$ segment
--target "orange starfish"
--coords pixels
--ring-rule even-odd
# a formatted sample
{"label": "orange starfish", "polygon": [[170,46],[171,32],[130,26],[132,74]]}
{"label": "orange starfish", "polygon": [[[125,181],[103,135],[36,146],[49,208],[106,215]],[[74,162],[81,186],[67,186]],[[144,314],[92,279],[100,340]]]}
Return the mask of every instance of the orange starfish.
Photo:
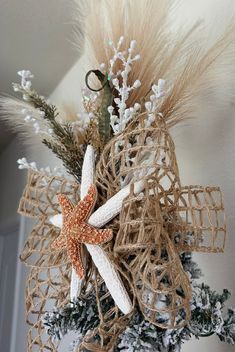
{"label": "orange starfish", "polygon": [[98,229],[93,227],[87,223],[88,220],[96,202],[97,196],[97,191],[95,185],[91,185],[86,196],[77,205],[73,205],[65,195],[61,194],[58,197],[62,210],[63,223],[61,232],[59,237],[53,242],[52,246],[58,249],[62,249],[66,248],[72,265],[80,278],[83,278],[85,272],[82,260],[81,251],[81,247],[83,243],[97,245],[107,242],[112,239],[112,230],[108,229]]}

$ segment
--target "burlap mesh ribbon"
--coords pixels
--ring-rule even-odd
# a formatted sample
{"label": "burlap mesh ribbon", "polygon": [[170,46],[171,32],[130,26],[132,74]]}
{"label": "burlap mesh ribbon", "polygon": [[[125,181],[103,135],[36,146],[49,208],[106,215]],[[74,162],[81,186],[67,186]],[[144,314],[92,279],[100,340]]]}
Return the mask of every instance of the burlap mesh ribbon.
{"label": "burlap mesh ribbon", "polygon": [[123,183],[128,182],[134,183],[140,180],[144,183],[144,192],[140,195],[134,195],[133,188],[130,195],[124,202],[120,216],[119,229],[115,241],[114,252],[119,259],[121,265],[129,273],[140,308],[146,319],[163,328],[176,328],[185,325],[190,316],[190,308],[191,288],[188,278],[184,272],[178,255],[179,251],[197,251],[218,252],[223,250],[224,246],[226,230],[222,197],[218,187],[204,187],[197,186],[181,187],[173,140],[170,135],[167,126],[161,116],[155,116],[155,122],[149,126],[146,122],[146,115],[142,115],[122,134],[113,139],[103,153],[97,169],[97,180],[104,198],[109,198],[120,189]]}
{"label": "burlap mesh ribbon", "polygon": [[92,277],[90,276],[87,281],[95,290],[96,294],[96,299],[100,321],[99,326],[85,336],[82,342],[75,352],[89,351],[96,352],[104,352],[113,351],[117,341],[119,335],[128,325],[133,312],[127,315],[123,315],[115,304],[102,279],[96,269],[94,268],[95,275]]}
{"label": "burlap mesh ribbon", "polygon": [[[158,326],[165,328],[176,328],[184,325],[190,317],[190,308],[191,288],[188,278],[183,269],[179,257],[179,251],[197,251],[218,252],[223,250],[226,232],[223,202],[219,188],[194,186],[181,187],[175,153],[175,147],[166,125],[161,117],[157,116],[151,125],[146,124],[146,115],[140,115],[123,133],[115,137],[104,149],[96,169],[96,182],[99,192],[98,206],[114,195],[126,184],[132,184],[130,195],[125,199],[120,215],[106,226],[114,228],[114,240],[103,247],[116,266],[133,300],[133,308],[137,302],[145,318]],[[33,346],[37,345],[40,351],[56,351],[57,347],[44,335],[41,320],[43,313],[54,305],[60,306],[68,302],[71,265],[68,263],[67,254],[62,251],[55,252],[50,245],[58,235],[58,230],[49,223],[49,217],[59,212],[56,194],[65,193],[74,201],[78,200],[79,185],[57,177],[49,177],[30,170],[27,185],[20,203],[19,213],[37,218],[38,222],[34,228],[24,248],[22,258],[30,267],[26,296],[28,322],[30,326],[28,337],[28,351],[33,351]],[[114,303],[102,279],[92,263],[88,262],[88,270],[82,293],[85,294],[87,287],[95,288],[100,321],[100,325],[86,336],[78,350],[99,351],[112,351],[119,334],[125,329],[134,311],[127,316],[123,316]],[[134,194],[134,183],[140,180],[144,183],[144,191],[138,195]],[[109,308],[104,308],[103,302],[108,300]]]}
{"label": "burlap mesh ribbon", "polygon": [[71,266],[65,251],[55,251],[51,246],[52,243],[59,234],[59,229],[55,228],[49,221],[49,217],[59,212],[58,203],[56,195],[61,192],[66,194],[73,199],[77,199],[79,187],[77,184],[69,182],[64,179],[56,177],[49,177],[36,171],[29,170],[27,184],[20,202],[19,209],[19,213],[23,215],[32,217],[38,219],[24,247],[21,258],[29,267],[26,289],[26,305],[27,323],[29,324],[28,339],[28,351],[57,351],[56,343],[52,342],[45,332],[42,322],[42,317],[45,312],[52,309],[55,306],[62,306],[68,302],[69,298],[69,293]]}

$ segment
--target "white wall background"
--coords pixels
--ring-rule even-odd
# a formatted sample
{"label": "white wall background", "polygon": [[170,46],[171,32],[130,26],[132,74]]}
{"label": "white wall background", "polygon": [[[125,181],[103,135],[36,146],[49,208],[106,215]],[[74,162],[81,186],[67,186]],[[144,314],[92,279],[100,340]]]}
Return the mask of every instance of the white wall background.
{"label": "white wall background", "polygon": [[0,212],[0,222],[12,221],[10,220],[16,216],[16,212],[18,205],[18,201],[21,195],[24,184],[25,179],[23,174],[18,172],[16,161],[24,152],[21,144],[16,140],[16,139],[12,140],[0,154],[0,167],[1,165],[0,180],[1,203]]}
{"label": "white wall background", "polygon": [[[4,278],[4,270],[6,270],[5,277],[5,290],[3,287],[0,305],[0,314],[6,315],[6,320],[1,328],[0,335],[1,345],[0,350],[8,352],[22,352],[26,350],[26,341],[25,304],[24,294],[25,292],[25,273],[26,269],[19,259],[19,254],[27,234],[24,230],[24,220],[19,218],[16,213],[19,201],[25,182],[25,177],[24,173],[18,171],[16,161],[24,152],[21,144],[14,138],[0,154],[0,192],[1,196],[0,217],[0,238],[3,244],[3,249],[5,253],[0,253],[0,261],[4,267],[0,267],[1,285]],[[9,323],[12,320],[11,328]],[[12,289],[16,290],[12,294]],[[6,290],[9,290],[8,295]]]}

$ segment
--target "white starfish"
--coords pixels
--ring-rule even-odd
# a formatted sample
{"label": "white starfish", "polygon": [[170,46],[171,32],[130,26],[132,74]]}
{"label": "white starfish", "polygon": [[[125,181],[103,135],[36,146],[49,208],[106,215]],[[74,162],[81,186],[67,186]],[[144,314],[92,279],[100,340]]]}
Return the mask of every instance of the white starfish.
{"label": "white starfish", "polygon": [[[86,247],[90,254],[101,276],[104,280],[109,291],[115,302],[121,311],[125,314],[127,314],[131,311],[132,307],[131,301],[117,270],[103,249],[98,245],[94,245],[86,244]],[[97,228],[101,228],[116,216],[121,210],[123,200],[130,194],[130,185],[127,185],[111,198],[91,215],[88,221],[89,224]],[[82,200],[87,193],[89,188],[94,182],[94,168],[95,164],[94,151],[93,147],[89,145],[85,153],[82,171],[81,186],[81,198]],[[72,269],[70,295],[71,301],[78,296],[80,292],[82,280],[77,275],[74,269]],[[53,225],[62,228],[62,215],[58,214],[50,219]],[[134,193],[140,193],[143,189],[143,182],[139,181],[134,184]]]}

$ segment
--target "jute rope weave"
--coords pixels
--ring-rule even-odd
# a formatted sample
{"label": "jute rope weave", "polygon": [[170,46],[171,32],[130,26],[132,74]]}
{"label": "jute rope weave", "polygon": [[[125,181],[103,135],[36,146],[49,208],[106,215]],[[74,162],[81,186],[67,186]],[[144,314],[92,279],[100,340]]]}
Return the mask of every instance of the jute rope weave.
{"label": "jute rope weave", "polygon": [[76,184],[57,177],[49,177],[36,171],[29,170],[28,179],[19,207],[20,214],[36,218],[37,222],[32,231],[26,243],[20,258],[28,265],[28,276],[26,288],[26,305],[27,323],[29,324],[28,339],[28,351],[56,351],[57,347],[46,334],[41,320],[44,313],[56,306],[62,306],[68,302],[69,298],[69,294],[71,265],[64,251],[56,251],[51,248],[51,244],[59,236],[59,230],[54,227],[49,221],[49,217],[58,213],[58,209],[57,194],[61,192],[66,194],[75,200],[78,196],[79,186]]}
{"label": "jute rope weave", "polygon": [[[145,318],[161,328],[177,328],[185,325],[190,317],[190,309],[191,287],[187,276],[182,267],[179,257],[179,251],[198,251],[217,252],[223,250],[226,231],[223,202],[219,187],[181,186],[173,141],[162,117],[157,115],[151,124],[146,123],[146,115],[140,115],[124,132],[113,138],[103,151],[96,168],[96,183],[99,192],[98,207],[115,194],[126,184],[131,184],[131,194],[124,200],[121,212],[107,227],[113,229],[113,240],[102,246],[116,267],[133,301],[133,311],[125,317],[117,308],[97,270],[87,257],[87,276],[81,293],[86,294],[88,289],[95,289],[100,321],[99,326],[84,337],[78,351],[106,352],[113,351],[119,335],[128,325],[137,303]],[[59,306],[68,302],[71,265],[68,262],[66,253],[62,251],[56,252],[51,249],[51,244],[58,235],[58,230],[49,223],[49,217],[59,212],[57,194],[62,193],[68,195],[74,203],[78,200],[79,186],[64,179],[55,177],[49,177],[30,170],[27,184],[19,208],[20,213],[37,218],[38,222],[31,234],[22,253],[22,258],[30,267],[27,289],[27,314],[30,327],[28,338],[28,351],[33,351],[33,346],[37,345],[39,351],[57,351],[56,347],[49,338],[44,341],[41,320],[42,314],[53,305]],[[144,183],[144,191],[137,196],[134,192],[134,183],[140,180]]]}
{"label": "jute rope weave", "polygon": [[163,328],[175,328],[180,327],[186,323],[190,317],[190,307],[191,289],[189,281],[180,263],[178,252],[182,250],[215,252],[223,250],[225,238],[226,228],[223,214],[224,210],[222,198],[219,188],[193,186],[181,188],[174,144],[164,120],[159,116],[155,116],[155,122],[151,124],[151,127],[146,124],[146,115],[142,115],[122,134],[113,139],[103,153],[97,169],[97,181],[101,188],[100,192],[106,198],[110,197],[121,188],[123,182],[127,180],[133,183],[141,179],[145,185],[143,194],[136,196],[133,191],[123,204],[119,222],[119,230],[115,239],[114,252],[119,259],[121,267],[128,272],[134,288],[134,292],[142,312],[147,320]]}
{"label": "jute rope weave", "polygon": [[[183,251],[218,252],[223,252],[226,238],[226,222],[224,208],[223,197],[219,187],[188,186],[181,189],[176,212],[177,218],[172,221],[174,229],[173,231],[169,229],[172,237],[175,241],[178,250]],[[185,222],[181,222],[183,218]]]}
{"label": "jute rope weave", "polygon": [[115,346],[117,342],[118,337],[123,330],[128,326],[130,319],[134,311],[127,315],[123,315],[115,304],[102,279],[96,269],[93,278],[88,279],[88,283],[95,289],[96,295],[96,300],[99,314],[100,322],[99,326],[85,336],[81,344],[76,351],[77,352],[89,351],[96,352],[108,352],[113,351]]}
{"label": "jute rope weave", "polygon": [[[182,327],[189,318],[190,314],[189,303],[191,296],[191,289],[187,277],[182,268],[178,254],[169,236],[166,225],[169,214],[173,213],[176,209],[180,193],[180,182],[173,141],[161,117],[156,115],[155,122],[150,126],[146,126],[146,115],[138,119],[135,126],[131,125],[127,132],[115,138],[104,152],[97,168],[97,180],[108,198],[112,196],[112,192],[116,192],[121,188],[121,184],[127,180],[133,183],[140,180],[144,183],[144,190],[142,194],[137,196],[132,191],[129,197],[124,201],[120,217],[120,224],[115,243],[114,250],[122,265],[128,272],[132,281],[135,294],[142,312],[147,319],[158,326],[166,328]],[[119,153],[116,152],[117,144],[121,145]]]}

